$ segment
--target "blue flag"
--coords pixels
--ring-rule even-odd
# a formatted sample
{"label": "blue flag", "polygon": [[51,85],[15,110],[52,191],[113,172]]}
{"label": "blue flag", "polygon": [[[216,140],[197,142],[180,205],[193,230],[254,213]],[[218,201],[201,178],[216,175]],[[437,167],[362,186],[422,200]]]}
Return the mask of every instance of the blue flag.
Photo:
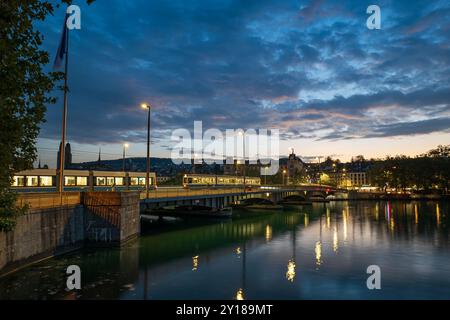
{"label": "blue flag", "polygon": [[67,32],[68,32],[66,24],[67,20],[69,16],[67,13],[64,20],[62,35],[61,36],[60,42],[56,56],[54,61],[54,65],[53,68],[58,70],[61,66],[65,56],[67,47],[67,36],[68,36]]}

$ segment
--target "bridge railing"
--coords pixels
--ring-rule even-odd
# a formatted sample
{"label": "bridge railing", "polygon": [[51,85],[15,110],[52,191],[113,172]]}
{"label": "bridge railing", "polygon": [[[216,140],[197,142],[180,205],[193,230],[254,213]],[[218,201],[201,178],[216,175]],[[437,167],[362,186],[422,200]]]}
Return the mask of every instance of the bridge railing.
{"label": "bridge railing", "polygon": [[[170,189],[168,188],[152,190],[149,193],[149,199],[169,198],[184,197],[201,196],[230,194],[243,193],[245,189],[241,188],[213,188],[191,189],[186,189],[176,188]],[[140,193],[141,199],[146,199],[146,191]]]}
{"label": "bridge railing", "polygon": [[52,208],[56,207],[65,206],[76,205],[81,203],[81,192],[64,192],[61,198],[60,193],[51,192],[53,193],[44,193],[40,192],[38,193],[27,193],[19,194],[16,202],[18,206],[28,205],[32,211],[34,209]]}

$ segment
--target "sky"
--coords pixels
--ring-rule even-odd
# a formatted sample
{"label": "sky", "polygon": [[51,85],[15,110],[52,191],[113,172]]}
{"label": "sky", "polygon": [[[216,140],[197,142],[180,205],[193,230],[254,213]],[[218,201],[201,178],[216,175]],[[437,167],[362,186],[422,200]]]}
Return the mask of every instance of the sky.
{"label": "sky", "polygon": [[[280,155],[288,154],[289,147],[306,160],[313,160],[319,156],[331,156],[345,161],[361,153],[367,158],[398,154],[417,155],[442,144],[450,144],[450,1],[357,1],[211,0],[197,1],[97,0],[89,6],[83,1],[74,1],[81,9],[81,30],[70,30],[69,85],[70,89],[67,134],[75,162],[97,160],[100,147],[104,159],[121,158],[123,143],[129,143],[128,156],[146,156],[146,112],[139,107],[142,102],[152,103],[152,156],[168,157],[173,144],[170,140],[173,130],[180,128],[193,129],[194,121],[203,121],[203,129],[280,129]],[[55,91],[58,101],[55,105],[50,105],[38,141],[38,150],[41,161],[53,167],[56,163],[56,150],[61,137],[62,93]],[[53,62],[61,33],[65,8],[61,7],[43,22],[36,24],[44,38],[43,49],[48,51]],[[377,4],[381,10],[381,30],[369,30],[366,25],[368,5]]]}

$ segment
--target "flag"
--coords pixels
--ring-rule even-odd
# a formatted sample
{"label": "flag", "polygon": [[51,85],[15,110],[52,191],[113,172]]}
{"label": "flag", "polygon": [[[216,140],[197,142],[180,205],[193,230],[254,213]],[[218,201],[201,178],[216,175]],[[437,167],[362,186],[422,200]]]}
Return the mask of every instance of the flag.
{"label": "flag", "polygon": [[62,35],[61,36],[60,42],[55,59],[53,68],[58,70],[61,66],[65,56],[67,47],[67,36],[68,36],[67,32],[68,32],[66,24],[67,20],[69,16],[67,13],[64,20]]}

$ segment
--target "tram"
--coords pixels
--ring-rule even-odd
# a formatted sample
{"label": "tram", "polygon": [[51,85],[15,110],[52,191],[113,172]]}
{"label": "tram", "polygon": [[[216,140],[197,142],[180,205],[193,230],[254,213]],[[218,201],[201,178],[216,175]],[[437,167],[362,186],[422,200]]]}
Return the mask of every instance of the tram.
{"label": "tram", "polygon": [[[102,171],[80,170],[64,170],[64,191],[100,191],[123,190],[145,190],[146,172],[122,172]],[[12,189],[21,192],[55,192],[59,183],[59,177],[56,169],[32,169],[16,173],[13,178]],[[156,174],[151,172],[149,178],[149,186],[154,187],[156,180]]]}
{"label": "tram", "polygon": [[[183,178],[183,187],[210,186],[244,186],[244,176],[215,175],[199,174],[185,174]],[[261,181],[260,177],[245,177],[245,186],[261,186]]]}

